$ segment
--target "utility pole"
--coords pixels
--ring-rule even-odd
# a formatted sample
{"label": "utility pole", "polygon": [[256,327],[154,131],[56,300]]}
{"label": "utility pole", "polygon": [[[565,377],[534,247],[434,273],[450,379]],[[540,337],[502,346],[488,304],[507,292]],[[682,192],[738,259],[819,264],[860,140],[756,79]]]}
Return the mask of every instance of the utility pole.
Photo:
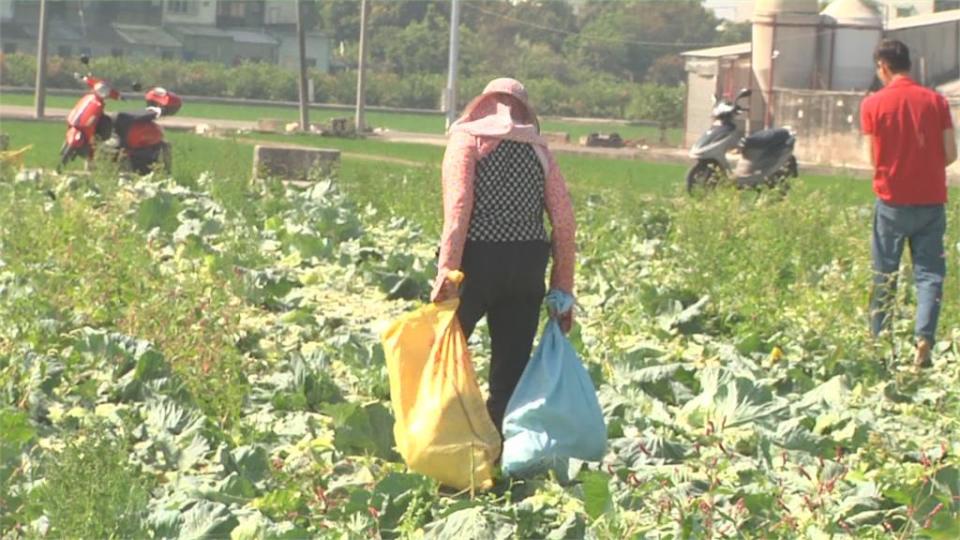
{"label": "utility pole", "polygon": [[357,97],[355,123],[355,129],[358,135],[364,134],[365,126],[365,100],[366,78],[366,59],[367,37],[368,9],[368,0],[361,0],[361,7],[360,32],[357,88]]}
{"label": "utility pole", "polygon": [[448,76],[447,86],[445,91],[446,119],[446,128],[448,129],[456,119],[457,109],[457,84],[459,39],[460,0],[451,0],[450,40],[449,45]]}
{"label": "utility pole", "polygon": [[44,118],[45,108],[46,80],[47,68],[47,51],[48,33],[47,0],[40,0],[39,28],[37,60],[37,69],[35,87],[35,118]]}
{"label": "utility pole", "polygon": [[307,64],[305,40],[304,7],[304,0],[296,0],[297,8],[297,27],[299,54],[299,97],[300,129],[305,132],[309,131],[309,104],[307,82]]}

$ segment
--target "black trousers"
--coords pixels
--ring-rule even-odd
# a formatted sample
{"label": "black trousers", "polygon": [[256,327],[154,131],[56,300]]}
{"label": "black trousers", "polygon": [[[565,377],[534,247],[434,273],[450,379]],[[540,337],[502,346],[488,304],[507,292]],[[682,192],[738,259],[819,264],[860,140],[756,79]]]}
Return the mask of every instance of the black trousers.
{"label": "black trousers", "polygon": [[465,277],[461,290],[461,301],[458,311],[458,317],[465,335],[469,338],[480,318],[486,315],[491,341],[491,360],[487,408],[494,423],[501,432],[506,406],[529,360],[538,328],[541,305],[545,295],[545,274],[551,246],[542,241],[508,242],[490,242],[468,241],[465,246],[462,267]]}

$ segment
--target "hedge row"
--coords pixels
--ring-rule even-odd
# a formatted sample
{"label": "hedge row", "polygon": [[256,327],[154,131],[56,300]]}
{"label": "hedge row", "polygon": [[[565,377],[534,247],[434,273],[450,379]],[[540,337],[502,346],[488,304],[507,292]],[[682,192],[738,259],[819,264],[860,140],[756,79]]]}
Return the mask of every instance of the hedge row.
{"label": "hedge row", "polygon": [[[93,58],[91,70],[120,89],[127,89],[136,81],[164,86],[185,95],[295,101],[299,97],[296,71],[271,64],[247,63],[232,67],[210,62],[188,62],[173,60],[154,60],[139,62],[124,58]],[[682,88],[653,87],[608,79],[598,76],[574,85],[565,84],[550,78],[524,80],[540,113],[551,115],[644,119],[655,120],[672,125],[682,121]],[[439,109],[446,77],[439,74],[417,74],[401,77],[393,73],[371,72],[368,77],[367,104],[378,106]],[[351,71],[332,74],[311,71],[309,75],[314,81],[314,100],[318,102],[350,104],[355,102],[356,73]],[[0,55],[0,84],[10,86],[32,86],[35,79],[36,57],[22,54]],[[72,73],[86,71],[76,58],[50,57],[48,65],[48,85],[52,88],[78,88]],[[681,105],[674,114],[666,110],[652,117],[648,107],[637,107],[652,93],[659,97],[667,95],[666,102]],[[482,90],[489,77],[472,77],[460,81],[461,104]]]}

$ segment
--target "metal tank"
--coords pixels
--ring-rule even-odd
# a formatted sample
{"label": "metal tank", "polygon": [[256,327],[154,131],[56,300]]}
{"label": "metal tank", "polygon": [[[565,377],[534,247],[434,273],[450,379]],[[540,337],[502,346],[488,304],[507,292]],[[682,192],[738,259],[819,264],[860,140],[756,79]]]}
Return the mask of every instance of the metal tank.
{"label": "metal tank", "polygon": [[835,0],[821,13],[822,27],[819,44],[821,72],[821,88],[842,91],[856,91],[869,89],[875,75],[873,52],[883,33],[881,15],[861,0]]}
{"label": "metal tank", "polygon": [[818,40],[819,12],[817,0],[756,0],[752,25],[752,59],[756,90],[752,104],[751,129],[772,124],[773,119],[772,101],[776,98],[771,94],[774,88],[791,88],[808,89],[814,87]]}

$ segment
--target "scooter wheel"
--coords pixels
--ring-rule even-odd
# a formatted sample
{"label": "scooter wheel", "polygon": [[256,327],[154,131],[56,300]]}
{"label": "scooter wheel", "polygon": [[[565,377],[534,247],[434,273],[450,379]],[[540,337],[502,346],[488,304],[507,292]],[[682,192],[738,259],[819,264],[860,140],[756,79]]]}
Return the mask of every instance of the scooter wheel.
{"label": "scooter wheel", "polygon": [[59,154],[60,158],[56,167],[57,172],[62,172],[63,168],[72,160],[75,155],[75,152],[65,142],[61,147]]}
{"label": "scooter wheel", "polygon": [[697,163],[688,170],[686,177],[686,187],[688,194],[693,194],[699,190],[711,189],[715,187],[719,182],[721,174],[718,163],[710,161],[702,161]]}
{"label": "scooter wheel", "polygon": [[167,174],[171,174],[172,170],[172,149],[170,144],[166,142],[163,142],[161,148],[161,158],[164,172]]}

